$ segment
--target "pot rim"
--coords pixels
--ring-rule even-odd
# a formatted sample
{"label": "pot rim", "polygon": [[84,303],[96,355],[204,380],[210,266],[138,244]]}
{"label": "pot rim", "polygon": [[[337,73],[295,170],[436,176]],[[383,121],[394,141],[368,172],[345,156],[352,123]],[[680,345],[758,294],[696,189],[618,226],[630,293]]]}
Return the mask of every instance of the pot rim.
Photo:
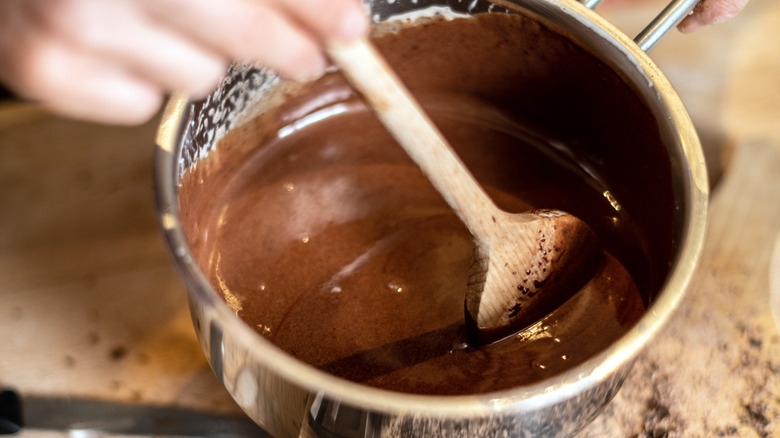
{"label": "pot rim", "polygon": [[408,394],[369,387],[328,374],[294,358],[255,332],[228,308],[209,283],[194,260],[180,220],[176,189],[179,150],[192,114],[192,106],[186,95],[174,94],[166,105],[156,139],[154,180],[158,219],[175,265],[187,285],[188,295],[223,325],[223,330],[243,342],[259,362],[270,371],[302,388],[351,405],[378,412],[394,414],[413,412],[417,414],[441,417],[471,417],[537,410],[573,397],[598,384],[631,362],[652,337],[656,335],[680,303],[693,275],[704,243],[709,189],[703,154],[694,127],[682,102],[665,76],[647,55],[628,37],[595,12],[573,0],[535,0],[545,6],[559,9],[611,42],[646,76],[658,94],[660,102],[668,111],[669,123],[675,130],[682,156],[687,160],[682,167],[685,209],[677,212],[683,216],[682,240],[667,279],[657,297],[634,327],[607,349],[571,369],[538,383],[485,394],[446,396]]}

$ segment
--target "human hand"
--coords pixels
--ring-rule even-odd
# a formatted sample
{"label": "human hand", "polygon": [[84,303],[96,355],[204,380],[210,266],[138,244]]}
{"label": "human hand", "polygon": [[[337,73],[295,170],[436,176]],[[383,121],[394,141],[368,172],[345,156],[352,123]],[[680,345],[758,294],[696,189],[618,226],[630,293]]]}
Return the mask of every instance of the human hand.
{"label": "human hand", "polygon": [[323,73],[327,65],[322,49],[324,42],[333,39],[349,40],[365,34],[369,22],[358,0],[1,0],[0,5],[0,80],[21,97],[36,101],[55,111],[72,117],[107,123],[134,124],[147,120],[157,112],[165,95],[170,92],[184,92],[196,98],[204,97],[214,89],[231,59],[255,62],[271,68],[285,76],[300,80],[315,78]]}
{"label": "human hand", "polygon": [[693,12],[680,23],[678,27],[680,31],[688,33],[709,25],[719,24],[737,15],[743,8],[747,4],[748,0],[700,0]]}

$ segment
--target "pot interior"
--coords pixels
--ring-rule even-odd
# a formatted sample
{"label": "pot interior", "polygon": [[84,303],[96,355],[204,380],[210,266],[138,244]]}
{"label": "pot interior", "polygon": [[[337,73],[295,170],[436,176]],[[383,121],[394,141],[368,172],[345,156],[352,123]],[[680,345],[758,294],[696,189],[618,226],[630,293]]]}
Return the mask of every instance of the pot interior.
{"label": "pot interior", "polygon": [[[479,1],[466,5],[454,1],[450,8],[459,13],[511,13],[523,17],[479,34],[479,39],[457,32],[457,25],[426,28],[410,39],[396,36],[393,23],[380,28],[377,46],[447,135],[477,121],[491,119],[493,130],[511,134],[523,147],[489,136],[489,142],[473,146],[484,137],[464,135],[452,145],[499,205],[508,210],[521,207],[562,209],[586,221],[600,237],[600,244],[626,268],[636,285],[642,306],[649,306],[663,289],[684,241],[687,186],[685,158],[675,125],[670,121],[664,101],[641,68],[599,26],[585,26],[543,2],[520,7]],[[327,263],[328,251],[304,264],[298,251],[269,259],[266,254],[284,252],[277,239],[309,241],[318,238],[289,228],[297,210],[266,196],[261,216],[276,224],[274,230],[244,249],[241,238],[234,238],[237,258],[255,263],[252,267],[234,260],[226,269],[214,247],[220,229],[247,229],[224,221],[224,198],[238,199],[243,196],[236,186],[273,185],[288,191],[301,190],[293,177],[311,171],[309,156],[321,158],[320,166],[337,169],[329,175],[343,177],[340,160],[327,161],[328,149],[321,144],[287,153],[281,141],[342,112],[360,114],[351,124],[338,127],[342,134],[352,128],[362,138],[349,146],[358,151],[385,135],[356,96],[336,72],[310,84],[291,84],[262,69],[235,64],[217,93],[195,104],[178,153],[178,199],[184,231],[197,263],[211,281],[211,288],[259,333],[273,341],[278,328],[256,318],[271,301],[248,304],[246,294],[224,286],[220,271],[268,270],[245,289],[262,295],[285,267],[298,266],[290,277],[298,278]],[[333,196],[332,180],[312,180],[318,202],[306,204],[304,215],[311,229],[320,229],[348,210],[360,216],[365,197]],[[413,6],[400,2],[373,4],[376,22],[396,14],[437,4],[421,1]],[[372,159],[413,168],[401,152],[369,157],[337,151],[337,155],[353,164]],[[555,371],[560,373],[594,356],[634,326],[637,319],[621,321],[621,329],[587,355]],[[310,285],[285,279],[280,288],[298,293],[302,287],[321,291],[324,283]],[[352,173],[345,173],[356,182],[348,188],[363,196],[360,172]],[[392,185],[373,184],[376,200]],[[304,165],[281,166],[274,160],[308,162]],[[311,134],[324,140],[337,128]],[[399,265],[408,267],[419,263],[414,258]],[[330,373],[332,361],[318,367]],[[259,234],[263,224],[252,223]],[[246,163],[258,164],[250,172]],[[260,255],[247,255],[254,247]],[[403,32],[417,32],[417,25]]]}

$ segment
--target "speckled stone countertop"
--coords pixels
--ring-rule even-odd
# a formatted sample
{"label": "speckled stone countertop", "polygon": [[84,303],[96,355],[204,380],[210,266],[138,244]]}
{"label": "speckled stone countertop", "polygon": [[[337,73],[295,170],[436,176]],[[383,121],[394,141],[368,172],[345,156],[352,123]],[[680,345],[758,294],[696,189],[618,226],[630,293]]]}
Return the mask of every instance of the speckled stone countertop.
{"label": "speckled stone countertop", "polygon": [[[210,371],[192,329],[183,286],[168,259],[155,222],[151,184],[152,157],[156,120],[137,128],[114,128],[64,120],[31,107],[0,104],[0,334],[0,386],[13,387],[25,394],[84,398],[193,409],[232,415],[241,413]],[[582,432],[581,437],[780,437],[780,338],[773,312],[780,314],[780,144],[780,1],[752,0],[743,14],[734,21],[690,35],[669,34],[651,54],[678,90],[699,128],[713,177],[709,229],[702,259],[686,298],[666,328],[639,357],[622,390],[599,418]],[[607,0],[599,11],[632,36],[665,4],[660,0],[636,0],[613,5]],[[67,435],[26,430],[22,437]]]}

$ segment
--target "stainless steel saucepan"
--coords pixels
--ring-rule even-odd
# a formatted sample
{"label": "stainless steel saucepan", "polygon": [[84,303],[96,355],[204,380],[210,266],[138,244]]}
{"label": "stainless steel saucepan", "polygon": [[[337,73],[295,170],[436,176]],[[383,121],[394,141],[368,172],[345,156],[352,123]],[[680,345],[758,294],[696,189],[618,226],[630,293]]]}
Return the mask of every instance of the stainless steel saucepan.
{"label": "stainless steel saucepan", "polygon": [[[633,89],[655,121],[660,142],[606,146],[598,155],[604,168],[631,175],[622,196],[639,204],[659,190],[671,199],[670,235],[657,292],[650,298],[648,311],[632,329],[603,352],[568,371],[532,385],[494,393],[464,396],[427,396],[396,393],[367,387],[322,372],[281,351],[249,327],[225,304],[194,261],[180,215],[178,192],[180,177],[213,149],[222,136],[256,114],[269,92],[282,82],[271,72],[235,64],[219,89],[205,101],[191,102],[184,96],[174,96],[168,104],[157,137],[155,184],[159,217],[170,252],[187,286],[194,327],[215,374],[246,413],[273,436],[382,437],[386,436],[499,437],[560,437],[573,435],[596,417],[617,392],[629,372],[634,358],[653,338],[678,305],[695,268],[703,242],[707,208],[708,186],[704,160],[695,130],[680,99],[663,74],[645,53],[661,36],[694,6],[695,0],[676,1],[635,42],[583,4],[570,0],[503,0],[497,4],[481,0],[375,0],[367,4],[376,23],[402,13],[438,5],[469,14],[488,12],[505,13],[522,12],[564,30],[573,42],[595,55]],[[598,102],[571,102],[580,107],[581,123],[608,131],[620,114],[620,108],[600,106]],[[594,96],[610,93],[588,78],[572,78],[580,87],[591,87]],[[619,148],[647,148],[646,159],[631,161]]]}

